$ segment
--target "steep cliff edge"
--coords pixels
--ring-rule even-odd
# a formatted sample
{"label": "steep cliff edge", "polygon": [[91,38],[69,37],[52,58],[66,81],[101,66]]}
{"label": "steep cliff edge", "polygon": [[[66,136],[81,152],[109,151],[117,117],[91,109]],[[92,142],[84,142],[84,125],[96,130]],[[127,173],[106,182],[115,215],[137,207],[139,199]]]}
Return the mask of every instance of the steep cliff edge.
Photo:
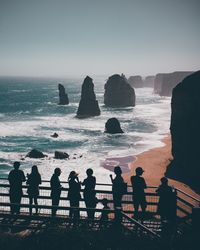
{"label": "steep cliff edge", "polygon": [[200,154],[200,92],[200,71],[197,71],[186,78],[173,89],[172,99],[171,106],[172,110],[171,119],[171,125],[170,127],[172,139],[172,154],[174,158],[170,165],[167,167],[166,175],[172,178],[176,179],[181,180],[199,192],[200,192],[200,162],[199,158]]}
{"label": "steep cliff edge", "polygon": [[154,92],[160,95],[161,96],[171,96],[173,88],[179,83],[186,77],[193,73],[192,71],[175,71],[177,72],[169,73],[160,73],[156,75],[154,85]]}

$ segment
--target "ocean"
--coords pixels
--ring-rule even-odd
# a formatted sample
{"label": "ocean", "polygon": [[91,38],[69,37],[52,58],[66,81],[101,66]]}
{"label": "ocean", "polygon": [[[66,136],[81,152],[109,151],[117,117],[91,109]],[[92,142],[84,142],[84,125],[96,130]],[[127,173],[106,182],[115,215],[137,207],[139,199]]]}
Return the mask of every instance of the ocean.
{"label": "ocean", "polygon": [[[169,134],[169,127],[171,110],[170,106],[171,98],[155,95],[152,88],[145,88],[135,89],[136,95],[136,106],[124,108],[111,108],[105,107],[103,102],[104,86],[107,76],[93,76],[94,87],[97,99],[99,103],[101,111],[101,116],[84,119],[78,119],[75,117],[81,93],[81,86],[84,79],[80,78],[63,79],[55,78],[46,78],[0,77],[0,177],[7,177],[8,173],[11,169],[14,161],[21,161],[21,168],[25,173],[29,173],[32,165],[37,165],[42,176],[42,179],[49,180],[56,166],[62,168],[61,180],[66,181],[70,171],[74,170],[79,173],[80,180],[85,178],[85,172],[88,167],[93,168],[96,177],[98,182],[110,183],[109,175],[110,171],[102,167],[106,164],[116,165],[120,162],[123,166],[123,160],[126,156],[131,162],[133,156],[152,148],[162,146],[161,140],[167,132]],[[104,133],[105,123],[110,117],[117,117],[125,134],[110,135]],[[70,104],[66,106],[62,106],[58,105],[58,82],[64,85],[69,98]],[[33,147],[48,155],[45,159],[35,159],[25,158],[25,156]],[[56,150],[66,152],[70,155],[70,160],[60,160],[54,159],[54,153]],[[52,138],[51,135],[55,132],[59,134],[59,138]]]}

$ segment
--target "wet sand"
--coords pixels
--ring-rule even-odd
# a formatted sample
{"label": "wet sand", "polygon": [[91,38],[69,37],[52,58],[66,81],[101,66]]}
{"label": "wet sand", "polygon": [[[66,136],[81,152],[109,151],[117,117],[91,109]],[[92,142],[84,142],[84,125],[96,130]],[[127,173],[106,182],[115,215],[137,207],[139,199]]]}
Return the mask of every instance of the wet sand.
{"label": "wet sand", "polygon": [[[160,184],[160,180],[164,175],[166,168],[170,162],[173,158],[171,154],[171,139],[170,135],[166,135],[162,141],[164,144],[164,146],[158,148],[154,148],[137,155],[135,157],[134,161],[128,164],[129,170],[129,171],[124,172],[123,176],[126,182],[130,183],[130,177],[135,174],[135,168],[139,166],[140,166],[146,171],[142,174],[145,179],[148,186],[157,186]],[[200,195],[196,194],[190,187],[181,182],[170,179],[169,180],[169,185],[171,185],[197,198],[200,198]],[[105,168],[110,169],[108,170],[113,171],[113,167],[106,166]]]}

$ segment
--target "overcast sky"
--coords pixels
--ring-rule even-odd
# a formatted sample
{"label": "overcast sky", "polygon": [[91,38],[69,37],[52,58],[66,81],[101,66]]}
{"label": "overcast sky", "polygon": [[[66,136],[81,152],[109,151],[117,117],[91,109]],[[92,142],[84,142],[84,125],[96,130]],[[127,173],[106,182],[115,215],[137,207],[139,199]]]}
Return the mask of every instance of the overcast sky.
{"label": "overcast sky", "polygon": [[143,75],[154,74],[158,72],[169,72],[177,70],[195,70],[200,69],[200,0],[195,0],[0,0],[0,75],[50,76],[76,76],[85,75],[123,73],[127,75],[139,74]]}

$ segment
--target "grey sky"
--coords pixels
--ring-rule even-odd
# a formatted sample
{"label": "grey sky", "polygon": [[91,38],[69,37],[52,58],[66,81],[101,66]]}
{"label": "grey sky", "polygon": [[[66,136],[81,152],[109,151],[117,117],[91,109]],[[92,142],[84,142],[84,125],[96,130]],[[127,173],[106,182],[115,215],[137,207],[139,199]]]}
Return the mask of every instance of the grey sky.
{"label": "grey sky", "polygon": [[200,68],[200,52],[199,48],[200,40],[200,0],[195,0],[0,0],[0,75],[18,75],[53,76],[84,75],[123,73],[128,75],[137,74],[145,75],[160,72],[168,72],[176,70],[196,70]]}

